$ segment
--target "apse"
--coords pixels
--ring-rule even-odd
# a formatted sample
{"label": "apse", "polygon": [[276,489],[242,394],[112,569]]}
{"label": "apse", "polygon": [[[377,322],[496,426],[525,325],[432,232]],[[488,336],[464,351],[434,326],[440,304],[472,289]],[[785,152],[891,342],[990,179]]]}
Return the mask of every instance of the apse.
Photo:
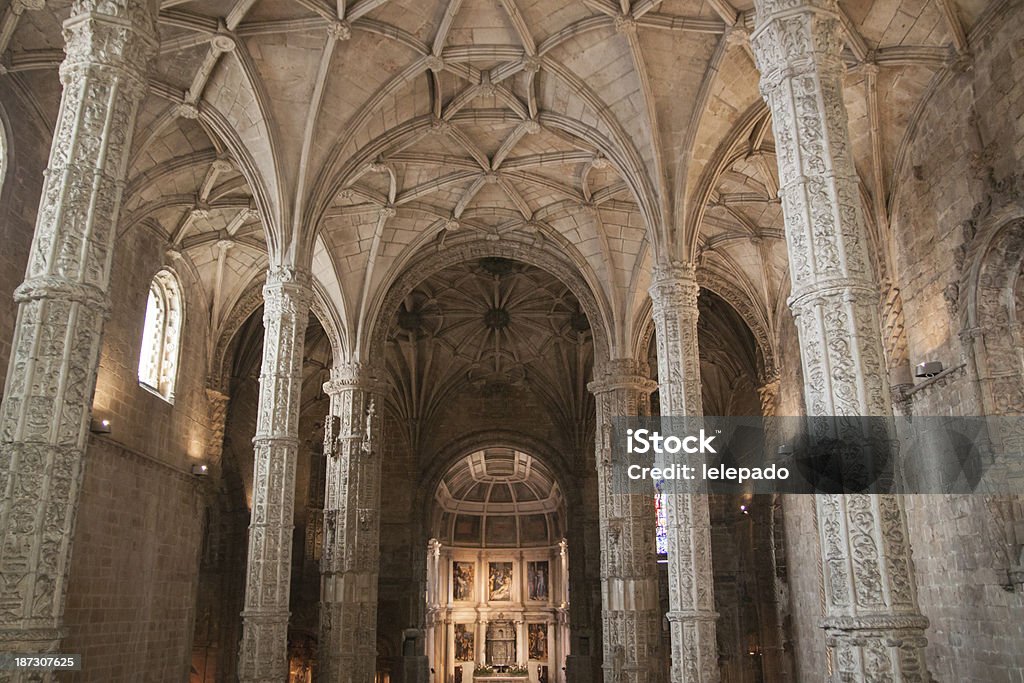
{"label": "apse", "polygon": [[546,465],[530,454],[506,446],[481,449],[457,460],[442,477],[434,493],[427,567],[427,651],[432,669],[444,672],[444,680],[471,681],[475,672],[490,671],[533,681],[554,680],[555,671],[561,671],[568,653],[568,545],[565,539],[565,503],[561,486]]}

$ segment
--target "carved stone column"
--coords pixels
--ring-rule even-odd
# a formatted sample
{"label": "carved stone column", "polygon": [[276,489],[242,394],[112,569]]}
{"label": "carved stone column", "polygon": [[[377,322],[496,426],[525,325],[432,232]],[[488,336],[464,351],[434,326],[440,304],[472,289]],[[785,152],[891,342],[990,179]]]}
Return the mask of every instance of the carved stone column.
{"label": "carved stone column", "polygon": [[[751,38],[761,75],[761,90],[772,111],[792,284],[791,309],[795,317],[800,340],[806,404],[809,416],[889,416],[892,412],[878,311],[879,299],[869,258],[867,234],[852,157],[842,90],[841,25],[835,0],[757,0],[757,28]],[[816,504],[825,578],[827,639],[833,681],[866,680],[927,681],[923,633],[928,623],[919,610],[904,509],[896,496],[819,495]]]}
{"label": "carved stone column", "polygon": [[[668,616],[671,630],[673,683],[717,683],[719,677],[716,637],[716,614],[714,607],[709,505],[706,495],[682,493],[679,481],[664,481],[668,550],[668,570],[670,609]],[[659,370],[659,396],[662,416],[670,417],[699,416],[703,414],[697,332],[697,301],[699,290],[693,267],[687,263],[656,267],[651,288]]]}
{"label": "carved stone column", "polygon": [[304,342],[312,293],[308,274],[287,267],[269,271],[264,289],[264,342],[254,454],[253,496],[250,526],[242,639],[239,658],[239,679],[244,682],[279,683],[287,678],[287,643],[296,467]]}
{"label": "carved stone column", "polygon": [[0,420],[0,650],[30,653],[55,651],[60,639],[72,539],[104,320],[109,308],[109,280],[114,239],[138,106],[146,88],[147,66],[156,44],[155,10],[147,0],[78,0],[65,24],[66,57],[59,70],[63,92],[25,280],[15,293],[18,315]]}
{"label": "carved stone column", "polygon": [[382,417],[380,401],[386,385],[374,369],[354,362],[331,369],[331,380],[323,386],[331,398],[330,414],[325,430],[325,453],[327,457],[327,477],[324,516],[324,545],[321,564],[321,621],[318,658],[320,665],[318,680],[325,683],[370,683],[375,676],[379,558]]}
{"label": "carved stone column", "polygon": [[631,358],[608,362],[587,387],[595,395],[597,408],[597,426],[596,451],[598,478],[598,497],[601,531],[601,564],[604,679],[606,683],[649,683],[659,680],[660,619],[656,568],[654,493],[638,494],[632,489],[626,473],[626,463],[614,462],[611,420],[616,417],[648,416],[650,395],[656,388],[655,383],[646,377],[646,367]]}

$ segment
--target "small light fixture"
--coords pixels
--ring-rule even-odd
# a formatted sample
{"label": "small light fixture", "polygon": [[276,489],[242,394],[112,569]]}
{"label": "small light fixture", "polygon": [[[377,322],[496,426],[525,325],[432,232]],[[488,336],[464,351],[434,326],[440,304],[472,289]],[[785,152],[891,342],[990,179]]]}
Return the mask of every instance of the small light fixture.
{"label": "small light fixture", "polygon": [[107,434],[111,433],[111,422],[107,419],[98,420],[92,419],[90,423],[90,431],[95,434]]}
{"label": "small light fixture", "polygon": [[915,376],[919,378],[930,378],[934,377],[943,371],[943,364],[938,361],[929,361],[918,364],[915,368]]}
{"label": "small light fixture", "polygon": [[204,463],[198,463],[192,465],[191,469],[191,473],[196,476],[208,476],[209,472],[209,466]]}
{"label": "small light fixture", "polygon": [[745,504],[740,504],[740,509],[743,514],[749,514],[749,509],[747,505]]}
{"label": "small light fixture", "polygon": [[778,455],[787,456],[793,454],[793,447],[787,444],[783,444],[778,447],[777,451]]}

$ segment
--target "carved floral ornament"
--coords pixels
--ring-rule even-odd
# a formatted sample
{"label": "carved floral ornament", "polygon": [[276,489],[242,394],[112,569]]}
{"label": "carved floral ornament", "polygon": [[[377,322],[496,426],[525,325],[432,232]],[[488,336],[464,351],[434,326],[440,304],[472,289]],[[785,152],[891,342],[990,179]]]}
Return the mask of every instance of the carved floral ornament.
{"label": "carved floral ornament", "polygon": [[944,296],[952,314],[959,319],[962,329],[967,330],[976,326],[977,302],[964,297],[969,292],[976,296],[982,261],[997,235],[1003,230],[1013,230],[1010,224],[1021,218],[1024,213],[1024,174],[1013,174],[998,179],[990,168],[986,183],[987,191],[985,197],[973,207],[970,216],[960,224],[961,242],[953,255],[958,277],[947,285]]}

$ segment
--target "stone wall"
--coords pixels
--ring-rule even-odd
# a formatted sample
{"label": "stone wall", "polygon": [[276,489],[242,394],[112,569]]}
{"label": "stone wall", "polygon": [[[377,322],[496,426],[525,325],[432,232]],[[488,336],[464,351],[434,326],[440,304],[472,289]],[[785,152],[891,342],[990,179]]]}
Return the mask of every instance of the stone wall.
{"label": "stone wall", "polygon": [[[155,456],[177,467],[186,469],[204,456],[209,438],[208,413],[205,389],[207,379],[206,346],[204,342],[208,334],[208,305],[200,283],[186,262],[166,258],[164,238],[141,227],[120,236],[112,270],[110,287],[112,310],[105,327],[93,412],[95,419],[109,419],[113,425],[112,437],[129,448]],[[184,301],[184,318],[173,404],[139,384],[138,367],[149,286],[154,275],[167,264],[178,276]]]}
{"label": "stone wall", "polygon": [[73,678],[82,681],[187,681],[197,582],[197,569],[202,538],[202,496],[193,477],[102,437],[94,437],[89,444],[71,567],[65,622],[69,634],[62,649],[83,656],[83,670]]}
{"label": "stone wall", "polygon": [[[1024,44],[1018,28],[1024,23],[1024,5],[1017,2],[971,37],[973,59],[966,69],[953,73],[930,95],[909,145],[905,175],[894,196],[893,222],[911,364],[934,359],[953,369],[966,365],[942,380],[918,384],[913,406],[916,415],[982,414],[983,409],[975,383],[969,346],[960,339],[962,308],[950,310],[957,293],[949,288],[960,280],[956,252],[966,239],[962,224],[993,191],[991,180],[1019,174],[1024,162]],[[1021,516],[1020,501],[996,500],[980,496],[930,496],[907,496],[907,509],[922,611],[930,620],[928,657],[935,680],[1017,681],[1024,666],[1024,604],[1019,593],[1006,591],[1007,571],[1015,553],[1011,538],[1024,538]],[[998,198],[990,207],[982,206],[980,227],[1004,210]]]}
{"label": "stone wall", "polygon": [[[91,439],[85,457],[84,480],[77,519],[65,620],[68,634],[64,650],[83,654],[85,665],[77,680],[178,680],[187,679],[203,521],[202,504],[189,466],[204,456],[209,438],[206,381],[207,304],[192,270],[184,264],[175,265],[185,301],[185,322],[174,403],[168,402],[138,385],[138,365],[149,280],[165,262],[164,239],[143,228],[119,237],[111,275],[111,314],[106,324],[94,405],[95,418],[111,420],[112,433]],[[0,373],[6,374],[17,309],[11,295],[24,278],[49,145],[48,125],[36,111],[29,111],[11,89],[0,90],[0,106],[8,141],[7,171],[0,194],[0,338]]]}

